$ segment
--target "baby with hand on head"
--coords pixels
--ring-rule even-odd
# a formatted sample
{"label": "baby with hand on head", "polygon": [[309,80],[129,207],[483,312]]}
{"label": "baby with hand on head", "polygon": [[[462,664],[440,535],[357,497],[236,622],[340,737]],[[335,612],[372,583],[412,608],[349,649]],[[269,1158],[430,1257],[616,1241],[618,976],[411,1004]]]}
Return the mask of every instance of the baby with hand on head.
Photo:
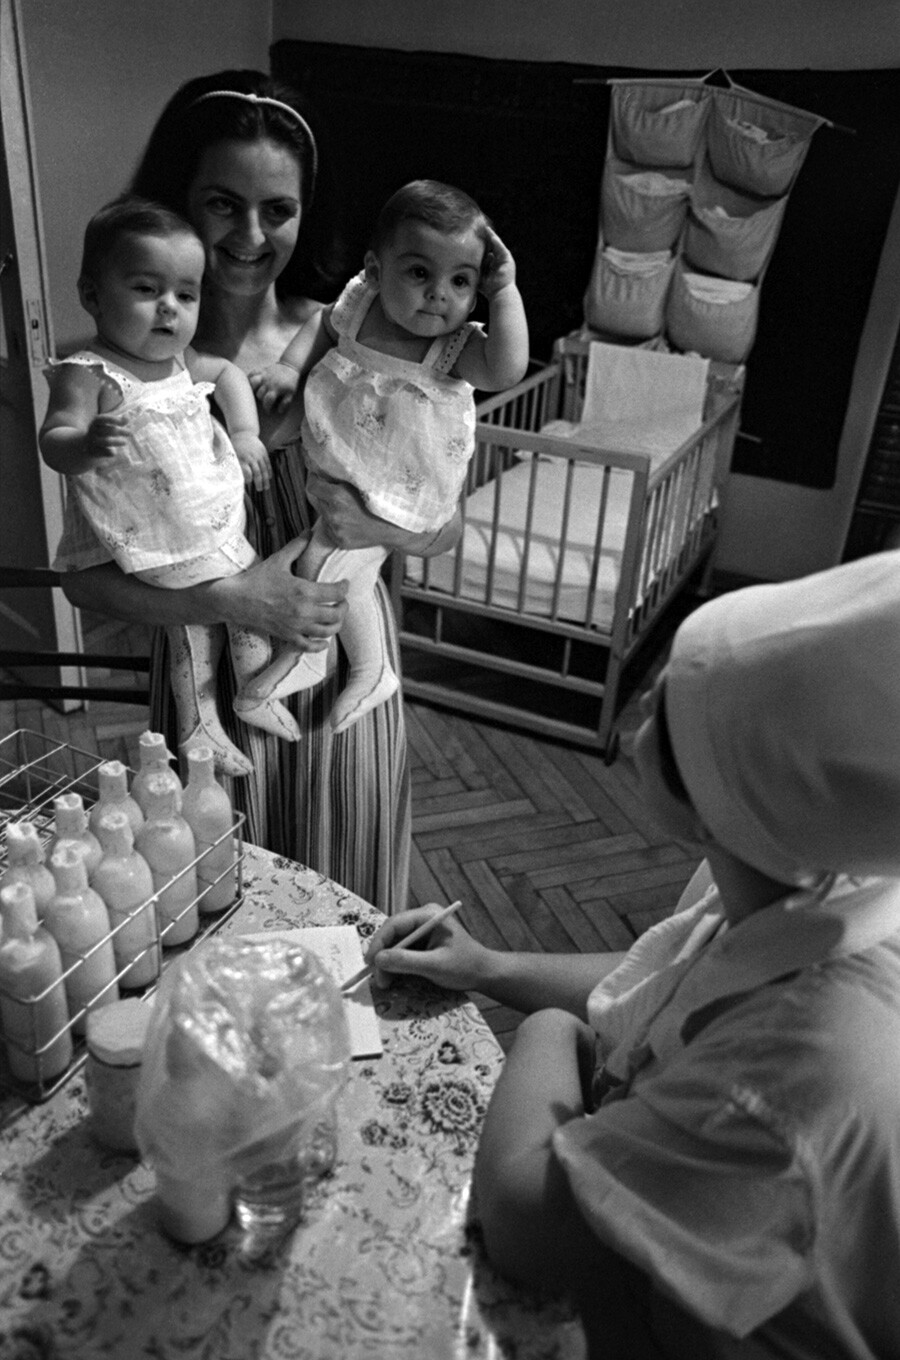
{"label": "baby with hand on head", "polygon": [[[409,532],[439,534],[454,516],[474,446],[475,390],[501,390],[522,379],[528,364],[528,331],[513,258],[477,204],[464,192],[436,181],[419,180],[400,188],[382,208],[362,273],[352,279],[336,303],[311,319],[297,334],[276,366],[249,376],[262,409],[281,411],[305,381],[304,453],[310,468],[320,476],[352,485],[372,514]],[[399,682],[386,657],[372,590],[388,551],[381,546],[343,550],[334,545],[320,521],[296,567],[297,574],[320,581],[349,580],[348,613],[339,635],[350,664],[349,679],[332,712],[332,727],[341,732],[394,692]],[[249,687],[248,695],[279,698],[318,679],[316,655],[285,652]],[[480,290],[488,300],[488,330],[469,320]]]}

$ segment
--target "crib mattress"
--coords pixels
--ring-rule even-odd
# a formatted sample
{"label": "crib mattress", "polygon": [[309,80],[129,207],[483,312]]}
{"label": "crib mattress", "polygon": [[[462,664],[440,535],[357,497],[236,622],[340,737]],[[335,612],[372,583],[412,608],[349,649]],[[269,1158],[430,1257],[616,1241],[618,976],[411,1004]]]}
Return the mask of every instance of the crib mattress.
{"label": "crib mattress", "polygon": [[[559,564],[569,462],[561,458],[539,458],[527,562],[523,561],[533,458],[529,456],[505,471],[501,479],[495,567],[488,592],[488,564],[495,514],[496,482],[483,485],[467,498],[465,528],[459,549],[428,561],[428,587],[454,594],[457,554],[462,553],[462,570],[459,594],[464,599],[543,617],[555,617],[591,625],[603,631],[610,630],[619,580],[633,476],[627,470],[611,469],[595,588],[589,616],[589,598],[605,467],[579,462],[574,463],[567,530],[557,608],[553,613],[553,600]],[[407,558],[407,581],[420,586],[424,580],[423,559]],[[524,576],[524,596],[519,599]]]}

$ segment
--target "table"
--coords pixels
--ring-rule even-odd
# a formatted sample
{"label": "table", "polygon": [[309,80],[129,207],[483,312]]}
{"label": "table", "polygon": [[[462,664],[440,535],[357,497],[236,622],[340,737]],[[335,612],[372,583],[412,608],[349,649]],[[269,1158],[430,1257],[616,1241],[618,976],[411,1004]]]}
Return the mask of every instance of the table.
{"label": "table", "polygon": [[[14,1360],[355,1360],[585,1360],[583,1332],[568,1305],[528,1294],[496,1278],[481,1253],[468,1187],[481,1121],[503,1054],[473,1003],[419,981],[376,994],[385,1053],[377,1059],[358,1060],[339,1102],[339,1145],[336,1172],[315,1191],[306,1219],[278,1250],[259,1260],[246,1255],[236,1225],[201,1247],[180,1247],[160,1234],[155,1220],[153,1172],[134,1156],[104,1151],[91,1139],[80,1072],[44,1105],[25,1108],[8,1096],[0,1108],[0,1356]],[[237,933],[303,925],[353,923],[365,937],[382,919],[376,909],[319,874],[246,845],[243,905],[222,930]]]}

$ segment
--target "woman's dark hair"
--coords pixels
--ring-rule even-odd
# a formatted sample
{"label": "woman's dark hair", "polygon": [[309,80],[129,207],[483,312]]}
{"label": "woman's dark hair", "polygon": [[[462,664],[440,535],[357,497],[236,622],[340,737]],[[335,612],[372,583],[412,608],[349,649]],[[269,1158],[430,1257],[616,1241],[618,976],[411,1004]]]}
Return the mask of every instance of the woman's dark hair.
{"label": "woman's dark hair", "polygon": [[[265,139],[285,148],[299,164],[301,187],[301,224],[296,248],[277,282],[278,292],[287,296],[306,296],[329,302],[346,276],[345,251],[338,226],[336,198],[324,133],[315,115],[293,89],[261,72],[250,70],[227,70],[190,80],[175,93],[160,115],[132,181],[131,193],[160,202],[186,217],[189,190],[206,150],[224,142],[253,142]],[[230,91],[278,101],[297,111],[305,122],[301,123],[288,111],[268,103],[254,103],[244,99],[202,98],[214,91]],[[313,193],[313,149],[304,123],[311,129],[319,151]]]}
{"label": "woman's dark hair", "polygon": [[463,191],[438,181],[423,179],[410,182],[394,193],[383,206],[376,223],[371,247],[376,254],[389,242],[404,221],[418,221],[441,232],[452,233],[472,230],[487,247],[489,237],[490,221],[474,200]]}
{"label": "woman's dark hair", "polygon": [[127,193],[103,206],[89,221],[85,230],[79,282],[87,281],[97,283],[117,244],[125,235],[168,237],[185,234],[197,238],[194,230],[182,215],[162,205]]}

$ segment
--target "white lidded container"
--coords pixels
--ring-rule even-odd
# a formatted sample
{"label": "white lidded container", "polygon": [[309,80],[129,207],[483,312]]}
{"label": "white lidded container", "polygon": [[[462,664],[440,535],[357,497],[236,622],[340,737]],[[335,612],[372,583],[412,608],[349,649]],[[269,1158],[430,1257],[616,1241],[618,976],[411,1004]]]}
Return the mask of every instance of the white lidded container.
{"label": "white lidded container", "polygon": [[92,1134],[99,1143],[113,1150],[137,1152],[134,1125],[143,1049],[153,1004],[134,998],[119,1001],[90,1013],[87,1026],[87,1055],[85,1075]]}

